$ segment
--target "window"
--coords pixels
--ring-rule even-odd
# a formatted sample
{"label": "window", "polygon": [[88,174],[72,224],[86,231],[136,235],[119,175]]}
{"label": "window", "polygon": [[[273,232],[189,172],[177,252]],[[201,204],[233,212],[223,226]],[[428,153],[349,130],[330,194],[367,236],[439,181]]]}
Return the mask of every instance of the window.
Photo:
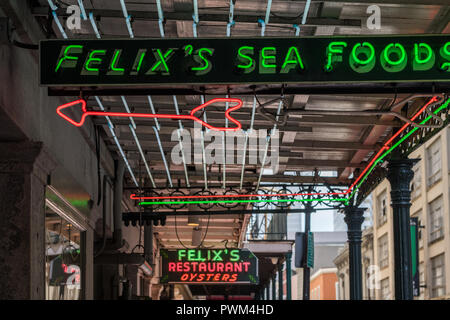
{"label": "window", "polygon": [[413,166],[414,175],[413,179],[411,183],[411,199],[413,200],[419,197],[421,193],[421,168],[420,163],[421,162],[417,163]]}
{"label": "window", "polygon": [[431,259],[431,276],[432,280],[431,293],[431,298],[439,297],[445,295],[445,273],[444,253],[438,256]]}
{"label": "window", "polygon": [[389,278],[384,278],[386,279],[381,280],[380,284],[381,290],[381,300],[390,300],[390,293],[389,282]]}
{"label": "window", "polygon": [[377,212],[378,220],[378,227],[384,224],[387,220],[387,203],[386,190],[385,190],[377,197],[378,213]]}
{"label": "window", "polygon": [[381,236],[378,241],[378,255],[379,259],[380,269],[382,269],[388,266],[389,262],[389,250],[388,235],[386,234],[382,236]]}
{"label": "window", "polygon": [[443,237],[443,200],[441,196],[429,203],[429,242],[433,242],[438,240]]}
{"label": "window", "polygon": [[433,185],[441,179],[441,146],[440,139],[438,139],[429,147],[428,147],[426,151],[427,155],[427,186],[429,187]]}

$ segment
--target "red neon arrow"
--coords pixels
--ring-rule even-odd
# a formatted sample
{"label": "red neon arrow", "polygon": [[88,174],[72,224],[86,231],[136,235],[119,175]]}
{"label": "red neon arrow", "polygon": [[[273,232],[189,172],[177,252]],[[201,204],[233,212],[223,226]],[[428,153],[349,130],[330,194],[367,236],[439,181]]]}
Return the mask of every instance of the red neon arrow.
{"label": "red neon arrow", "polygon": [[[83,98],[60,106],[56,110],[57,114],[73,125],[79,127],[83,125],[87,116],[122,117],[144,118],[151,119],[156,118],[163,119],[186,120],[192,120],[197,122],[211,130],[218,131],[237,131],[242,128],[241,123],[230,115],[230,113],[242,107],[243,103],[241,99],[233,98],[216,98],[192,109],[189,115],[163,114],[130,113],[123,112],[86,111],[86,102]],[[193,115],[197,112],[216,102],[238,103],[234,106],[225,111],[225,117],[237,126],[234,127],[217,127],[207,123]],[[81,104],[81,108],[83,112],[81,118],[78,122],[62,112],[63,110]]]}

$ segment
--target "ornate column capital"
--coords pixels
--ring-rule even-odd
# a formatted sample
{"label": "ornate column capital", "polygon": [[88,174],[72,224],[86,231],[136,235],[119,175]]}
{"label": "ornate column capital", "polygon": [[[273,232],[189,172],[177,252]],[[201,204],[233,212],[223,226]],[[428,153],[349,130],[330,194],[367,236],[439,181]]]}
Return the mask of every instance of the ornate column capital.
{"label": "ornate column capital", "polygon": [[345,215],[344,220],[347,225],[348,229],[347,234],[348,232],[348,239],[352,241],[361,241],[361,233],[362,235],[361,226],[365,219],[364,216],[364,212],[367,208],[360,208],[349,206],[344,209]]}
{"label": "ornate column capital", "polygon": [[387,175],[387,179],[389,180],[391,187],[391,196],[392,202],[398,205],[410,205],[410,184],[414,176],[414,172],[412,168],[415,163],[419,161],[419,159],[406,159],[394,159],[389,161]]}

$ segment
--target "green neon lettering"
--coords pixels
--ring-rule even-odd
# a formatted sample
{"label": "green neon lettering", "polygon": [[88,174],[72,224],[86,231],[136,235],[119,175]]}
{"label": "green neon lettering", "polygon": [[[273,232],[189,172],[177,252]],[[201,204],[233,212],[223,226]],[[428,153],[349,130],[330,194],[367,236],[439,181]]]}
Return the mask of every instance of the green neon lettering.
{"label": "green neon lettering", "polygon": [[[266,63],[267,60],[271,60],[271,62],[275,62],[276,56],[275,58],[276,48],[274,47],[264,47],[261,52],[262,60],[262,66],[265,68],[276,68],[276,64],[272,64]],[[270,51],[268,52],[272,55],[266,55],[266,51]]]}
{"label": "green neon lettering", "polygon": [[[287,53],[283,64],[280,73],[288,73],[291,69],[296,67],[297,65],[301,68],[299,69],[304,69],[304,66],[300,55],[297,48],[295,47],[290,47]],[[291,56],[295,53],[295,59]]]}
{"label": "green neon lettering", "polygon": [[[374,68],[375,64],[375,48],[371,43],[367,42],[357,43],[353,46],[350,57],[350,65],[352,69],[356,72],[361,73],[365,73],[369,72]],[[360,58],[361,54],[365,55],[366,59],[364,60]]]}
{"label": "green neon lettering", "polygon": [[[397,72],[401,71],[406,67],[407,59],[406,51],[402,45],[398,43],[391,43],[386,46],[381,55],[381,63],[384,70],[388,72]],[[397,60],[393,60],[390,56],[394,53],[397,56]]]}
{"label": "green neon lettering", "polygon": [[[384,56],[385,61],[389,64],[394,66],[399,65],[406,59],[406,53],[404,48],[401,44],[395,43],[396,44],[392,43],[387,46],[386,47],[383,54]],[[400,55],[398,60],[397,61],[393,61],[390,57],[389,50],[391,50],[391,48],[399,48],[401,52],[401,55]]]}
{"label": "green neon lettering", "polygon": [[168,49],[164,55],[162,54],[160,49],[156,49],[157,56],[156,56],[159,60],[154,65],[151,69],[151,72],[154,72],[161,64],[162,62],[163,66],[163,70],[164,69],[166,74],[170,74],[168,66],[166,62],[166,59],[169,60],[173,52],[173,49]]}
{"label": "green neon lettering", "polygon": [[195,250],[191,250],[193,249],[189,250],[188,249],[187,256],[189,261],[193,261],[197,260],[195,256]]}
{"label": "green neon lettering", "polygon": [[109,75],[123,75],[125,70],[122,68],[117,67],[118,61],[121,54],[122,50],[118,49],[120,50],[115,50],[110,66],[110,70],[112,70],[107,73]]}
{"label": "green neon lettering", "polygon": [[243,46],[238,49],[238,55],[237,60],[239,64],[237,64],[237,68],[239,69],[243,69],[242,72],[244,73],[248,73],[252,72],[255,68],[255,64],[253,58],[247,55],[253,55],[254,53],[254,47],[248,46]]}
{"label": "green neon lettering", "polygon": [[413,70],[415,71],[419,71],[428,70],[432,68],[435,63],[435,56],[434,52],[430,46],[428,44],[424,43],[415,43],[414,45],[413,62]]}
{"label": "green neon lettering", "polygon": [[[203,72],[196,73],[196,75],[200,75],[209,72],[212,66],[210,64],[208,59],[207,59],[203,56],[203,52],[205,52],[212,56],[214,51],[213,49],[206,48],[202,48],[198,50],[198,58],[195,55],[194,60],[198,61],[198,62],[203,64],[202,66],[196,67],[192,67],[191,70],[194,71],[205,71]],[[199,61],[198,59],[199,57],[200,59]]]}
{"label": "green neon lettering", "polygon": [[184,48],[185,52],[185,55],[191,55],[193,51],[193,46],[189,44],[190,45],[186,45]]}
{"label": "green neon lettering", "polygon": [[213,261],[223,261],[223,260],[221,256],[222,252],[222,250],[214,250],[212,251],[214,255],[214,256],[212,260]]}
{"label": "green neon lettering", "polygon": [[440,50],[440,52],[442,63],[440,67],[441,70],[448,72],[450,72],[450,42],[447,42]]}
{"label": "green neon lettering", "polygon": [[338,62],[342,62],[342,58],[343,50],[344,47],[347,47],[347,42],[339,41],[334,41],[329,43],[326,54],[327,54],[327,63],[325,67],[325,71],[330,72],[334,69],[334,65]]}
{"label": "green neon lettering", "polygon": [[[421,43],[417,44],[418,43],[414,44],[414,53],[415,59],[418,64],[424,64],[431,60],[433,51],[429,45],[425,43]],[[420,47],[421,48],[425,48],[427,51],[427,55],[425,59],[422,59],[421,56],[421,52],[419,52]]]}
{"label": "green neon lettering", "polygon": [[138,74],[140,70],[141,69],[143,60],[146,54],[146,52],[142,52],[140,57],[139,60],[136,71],[137,71]]}
{"label": "green neon lettering", "polygon": [[261,51],[260,50],[260,55],[259,72],[263,74],[274,73],[276,72],[276,55],[275,57],[276,52],[276,48],[274,47],[263,47]]}
{"label": "green neon lettering", "polygon": [[186,250],[182,249],[181,249],[179,250],[178,251],[178,260],[182,260],[184,256],[185,258],[186,256]]}
{"label": "green neon lettering", "polygon": [[65,63],[64,68],[70,68],[75,67],[76,63],[75,60],[76,62],[79,58],[78,57],[70,56],[68,55],[70,50],[75,49],[80,49],[73,53],[79,53],[82,51],[83,47],[82,45],[70,45],[65,48],[63,52],[60,56],[59,60],[55,69],[55,72],[57,72],[61,66],[64,61],[69,60],[73,61],[73,63],[69,64]]}
{"label": "green neon lettering", "polygon": [[104,55],[106,52],[106,50],[92,50],[87,59],[84,66],[86,71],[87,71],[92,74],[93,73],[98,74],[99,70],[98,68],[92,67],[89,65],[92,63],[100,64],[102,62],[102,58],[94,57],[96,55]]}
{"label": "green neon lettering", "polygon": [[230,253],[230,261],[235,262],[233,261],[238,261],[240,259],[239,250],[231,250]]}
{"label": "green neon lettering", "polygon": [[[361,65],[365,65],[369,63],[370,61],[374,59],[375,55],[375,50],[372,44],[371,44],[367,42],[363,42],[362,46],[361,43],[358,43],[353,47],[352,52],[352,56],[356,63],[360,64]],[[360,47],[368,47],[370,51],[370,54],[369,54],[367,59],[365,60],[361,60],[356,53],[356,50]]]}
{"label": "green neon lettering", "polygon": [[130,73],[130,75],[137,75],[141,69],[143,65],[143,62],[147,52],[147,49],[139,49],[135,59],[133,63],[132,70]]}

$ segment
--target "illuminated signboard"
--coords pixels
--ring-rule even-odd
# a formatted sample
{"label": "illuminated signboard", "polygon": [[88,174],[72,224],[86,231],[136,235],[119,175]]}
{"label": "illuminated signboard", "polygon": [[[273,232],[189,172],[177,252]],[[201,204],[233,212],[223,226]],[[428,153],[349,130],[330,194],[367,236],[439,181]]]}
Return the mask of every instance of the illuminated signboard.
{"label": "illuminated signboard", "polygon": [[162,271],[160,281],[162,283],[243,283],[258,284],[258,259],[251,251],[244,249],[186,249],[170,250],[160,249]]}
{"label": "illuminated signboard", "polygon": [[270,83],[314,83],[367,82],[450,81],[450,35],[411,35],[409,36],[369,36],[274,38],[239,38],[153,39],[107,40],[46,40],[40,42],[40,76],[42,85],[62,85],[66,86],[97,85],[199,84]]}

